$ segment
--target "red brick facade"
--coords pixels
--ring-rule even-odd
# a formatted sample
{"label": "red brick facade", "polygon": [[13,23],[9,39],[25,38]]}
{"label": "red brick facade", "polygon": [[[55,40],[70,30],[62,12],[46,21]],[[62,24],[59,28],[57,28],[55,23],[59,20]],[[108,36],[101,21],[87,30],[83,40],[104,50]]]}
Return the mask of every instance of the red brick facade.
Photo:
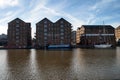
{"label": "red brick facade", "polygon": [[36,26],[36,41],[38,46],[43,46],[52,45],[67,44],[71,44],[71,28],[72,28],[70,23],[64,19],[62,18],[58,20],[58,21],[54,23],[49,20],[46,18],[44,18],[44,19],[37,23]]}
{"label": "red brick facade", "polygon": [[8,48],[26,48],[31,46],[31,24],[29,23],[27,23],[18,18],[16,18],[16,19],[8,23],[8,34],[7,32],[8,36]]}

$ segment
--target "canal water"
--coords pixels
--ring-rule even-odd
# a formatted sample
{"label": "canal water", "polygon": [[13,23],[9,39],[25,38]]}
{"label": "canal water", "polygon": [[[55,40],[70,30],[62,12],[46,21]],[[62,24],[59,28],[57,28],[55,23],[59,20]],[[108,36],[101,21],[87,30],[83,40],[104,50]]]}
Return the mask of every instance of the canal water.
{"label": "canal water", "polygon": [[38,50],[32,49],[28,50],[24,49],[19,49],[11,50],[13,49],[7,50],[0,50],[0,80],[82,80],[87,79],[87,80],[112,79],[120,79],[120,47],[115,48],[117,49],[80,49],[80,48],[69,50]]}

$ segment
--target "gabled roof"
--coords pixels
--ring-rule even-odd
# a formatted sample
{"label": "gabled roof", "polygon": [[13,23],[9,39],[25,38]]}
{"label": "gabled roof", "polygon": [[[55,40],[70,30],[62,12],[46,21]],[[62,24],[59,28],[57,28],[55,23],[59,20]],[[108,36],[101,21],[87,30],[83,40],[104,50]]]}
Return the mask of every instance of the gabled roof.
{"label": "gabled roof", "polygon": [[99,28],[103,27],[108,28],[113,28],[113,29],[115,28],[110,25],[82,25],[82,27],[87,28]]}
{"label": "gabled roof", "polygon": [[37,24],[43,22],[45,20],[50,21],[48,22],[54,23],[52,21],[47,18],[45,18],[40,21],[35,24]]}
{"label": "gabled roof", "polygon": [[64,21],[70,24],[72,24],[63,18],[61,18],[54,23],[56,23],[62,21]]}
{"label": "gabled roof", "polygon": [[25,23],[24,21],[19,18],[17,18],[9,22],[8,23],[8,24],[13,22],[17,20],[18,20]]}

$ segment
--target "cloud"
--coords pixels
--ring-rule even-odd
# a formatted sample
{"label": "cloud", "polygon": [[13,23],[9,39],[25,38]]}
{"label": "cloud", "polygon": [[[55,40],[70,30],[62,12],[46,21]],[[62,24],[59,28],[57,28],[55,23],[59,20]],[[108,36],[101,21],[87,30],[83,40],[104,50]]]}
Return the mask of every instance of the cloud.
{"label": "cloud", "polygon": [[5,8],[9,6],[11,6],[11,7],[19,5],[19,1],[17,0],[0,0],[0,8]]}
{"label": "cloud", "polygon": [[17,15],[21,12],[23,11],[21,10],[15,12],[14,11],[10,11],[4,14],[3,18],[4,17],[5,18],[0,19],[0,24],[8,23],[10,21],[14,18],[16,18]]}
{"label": "cloud", "polygon": [[[65,7],[68,7],[69,3],[68,4],[67,0],[60,2],[58,3],[60,4],[56,4],[55,3],[56,7],[54,6],[53,8],[53,5],[50,6],[46,4],[50,4],[48,3],[49,1],[48,0],[44,0],[41,2],[37,2],[37,4],[35,4],[31,2],[31,3],[30,8],[32,4],[32,6],[34,6],[31,10],[31,12],[30,10],[27,14],[26,12],[26,17],[29,13],[29,17],[25,19],[27,20],[26,21],[34,22],[39,20],[45,17],[50,18],[53,22],[53,20],[56,21],[55,19],[59,19],[59,18],[63,17],[67,19],[74,24],[72,25],[76,27],[72,27],[75,29],[77,26],[81,26],[84,22],[84,21],[77,18],[73,16],[69,13],[68,13],[65,11],[64,10]],[[67,5],[62,5],[65,4]]]}
{"label": "cloud", "polygon": [[15,18],[16,18],[17,15],[21,12],[23,11],[21,10],[15,12],[14,11],[10,11],[4,14],[4,17],[3,15],[4,18],[1,18],[0,21],[0,34],[3,33],[7,34],[8,22],[9,22]]}
{"label": "cloud", "polygon": [[[36,22],[37,24],[36,20],[37,21],[45,17],[52,19],[59,18],[63,17],[64,18],[68,20],[69,22],[73,23],[73,27],[74,25],[73,29],[75,29],[85,23],[84,21],[77,18],[68,13],[63,10],[64,8],[65,7],[66,7],[66,5],[64,6],[65,5],[61,5],[66,3],[66,1],[59,3],[59,7],[55,6],[57,7],[52,7],[52,8],[47,5],[48,3],[47,2],[49,1],[45,0],[43,1],[36,4],[38,5],[34,4],[35,5],[37,6],[35,6],[30,10],[32,11],[29,11],[26,15],[29,13],[30,16],[25,20],[35,23]],[[31,5],[33,5],[32,3]]]}
{"label": "cloud", "polygon": [[90,6],[90,10],[91,10],[104,9],[105,9],[105,7],[109,5],[116,0],[101,0],[99,1],[94,5],[91,7]]}
{"label": "cloud", "polygon": [[[34,28],[36,28],[35,25],[36,23],[45,17],[46,17],[52,21],[54,22],[55,21],[62,17],[69,21],[72,25],[72,22],[74,27],[73,28],[74,30],[78,28],[76,27],[80,27],[82,24],[86,23],[82,20],[79,20],[79,19],[66,12],[63,10],[65,6],[61,6],[60,8],[60,5],[57,9],[57,7],[52,7],[52,8],[48,5],[46,4],[48,4],[48,0],[44,0],[44,1],[34,4],[32,4],[32,2],[30,6],[31,8],[32,9],[23,15],[22,14],[22,18],[25,18],[26,16],[25,22],[26,21],[32,22],[32,33],[33,31],[32,36],[34,36],[34,33],[36,29]],[[62,1],[61,5],[64,4]],[[26,17],[27,16],[29,15],[29,17]],[[32,8],[33,5],[35,6],[33,7]],[[66,4],[66,1],[65,2]]]}
{"label": "cloud", "polygon": [[78,26],[79,28],[82,24],[86,23],[84,21],[77,18],[67,13],[63,12],[62,11],[61,16],[62,16],[68,19],[66,20],[69,20],[69,23],[70,21],[72,25],[73,23],[73,29],[76,30]]}
{"label": "cloud", "polygon": [[1,28],[0,34],[3,34],[1,33],[7,34],[7,26],[6,28],[7,24],[3,24],[5,25],[0,25],[0,30]]}
{"label": "cloud", "polygon": [[[85,15],[89,15],[87,19],[88,24],[102,24],[103,21],[105,21],[106,23],[112,24],[113,23],[114,24],[114,22],[113,21],[116,21],[117,22],[118,19],[117,18],[119,18],[120,17],[119,14],[118,14],[119,12],[118,12],[119,10],[118,9],[120,7],[117,1],[117,0],[99,0],[99,1],[97,1],[96,3],[94,3],[94,5],[88,7],[88,11],[86,11],[85,13],[89,13]],[[116,18],[117,20],[115,20]],[[113,11],[116,10],[116,11]],[[111,7],[111,6],[113,6]],[[114,6],[113,5],[114,5]],[[85,18],[85,17],[84,17]]]}
{"label": "cloud", "polygon": [[[45,17],[46,17],[52,21],[54,22],[55,21],[62,17],[69,21],[73,26],[73,29],[76,30],[78,26],[79,27],[84,24],[98,24],[98,22],[102,24],[103,19],[105,22],[114,18],[119,17],[119,14],[118,16],[104,15],[99,15],[100,13],[104,13],[108,7],[109,6],[111,5],[114,0],[99,0],[96,2],[94,2],[91,4],[90,5],[85,3],[84,5],[80,3],[79,4],[79,5],[77,4],[74,6],[74,4],[68,0],[60,1],[58,0],[58,1],[53,0],[53,2],[50,1],[52,0],[33,0],[29,1],[29,0],[27,2],[23,0],[21,0],[21,4],[19,0],[10,0],[4,1],[6,0],[0,0],[0,8],[5,8],[9,6],[16,6],[21,5],[17,11],[17,8],[13,9],[14,10],[4,11],[6,12],[3,16],[2,14],[2,19],[0,19],[0,27],[7,26],[2,24],[7,24],[7,22],[12,20],[17,17],[19,17],[25,21],[26,22],[31,22],[32,26],[32,36],[33,36],[36,29],[36,28],[35,24],[39,21]],[[112,24],[118,24],[118,22],[114,23]],[[74,8],[71,9],[72,5]],[[119,7],[118,5],[115,7]],[[54,3],[53,3],[54,1],[56,2]],[[23,2],[23,6],[22,4]],[[27,4],[29,5],[26,5]]]}

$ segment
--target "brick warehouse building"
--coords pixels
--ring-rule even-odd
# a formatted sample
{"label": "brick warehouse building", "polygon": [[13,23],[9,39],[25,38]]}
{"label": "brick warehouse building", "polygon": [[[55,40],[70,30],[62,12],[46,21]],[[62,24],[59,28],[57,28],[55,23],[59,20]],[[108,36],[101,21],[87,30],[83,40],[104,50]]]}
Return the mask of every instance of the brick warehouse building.
{"label": "brick warehouse building", "polygon": [[77,42],[76,40],[77,44],[84,45],[93,45],[97,44],[104,43],[115,45],[115,37],[114,28],[112,26],[108,25],[82,25],[81,27],[77,29],[77,36],[76,34],[77,38],[77,40],[76,38]]}
{"label": "brick warehouse building", "polygon": [[71,27],[72,29],[71,23],[70,23],[64,19],[62,18],[57,21],[54,23],[49,20],[50,19],[45,18],[44,19],[37,23],[36,26],[36,41],[38,45],[39,46],[43,47],[49,45],[54,45],[67,44],[71,44]]}
{"label": "brick warehouse building", "polygon": [[15,19],[8,23],[8,33],[7,31],[8,39],[8,48],[30,48],[31,46],[31,24],[29,23],[27,23],[22,20],[18,18]]}

